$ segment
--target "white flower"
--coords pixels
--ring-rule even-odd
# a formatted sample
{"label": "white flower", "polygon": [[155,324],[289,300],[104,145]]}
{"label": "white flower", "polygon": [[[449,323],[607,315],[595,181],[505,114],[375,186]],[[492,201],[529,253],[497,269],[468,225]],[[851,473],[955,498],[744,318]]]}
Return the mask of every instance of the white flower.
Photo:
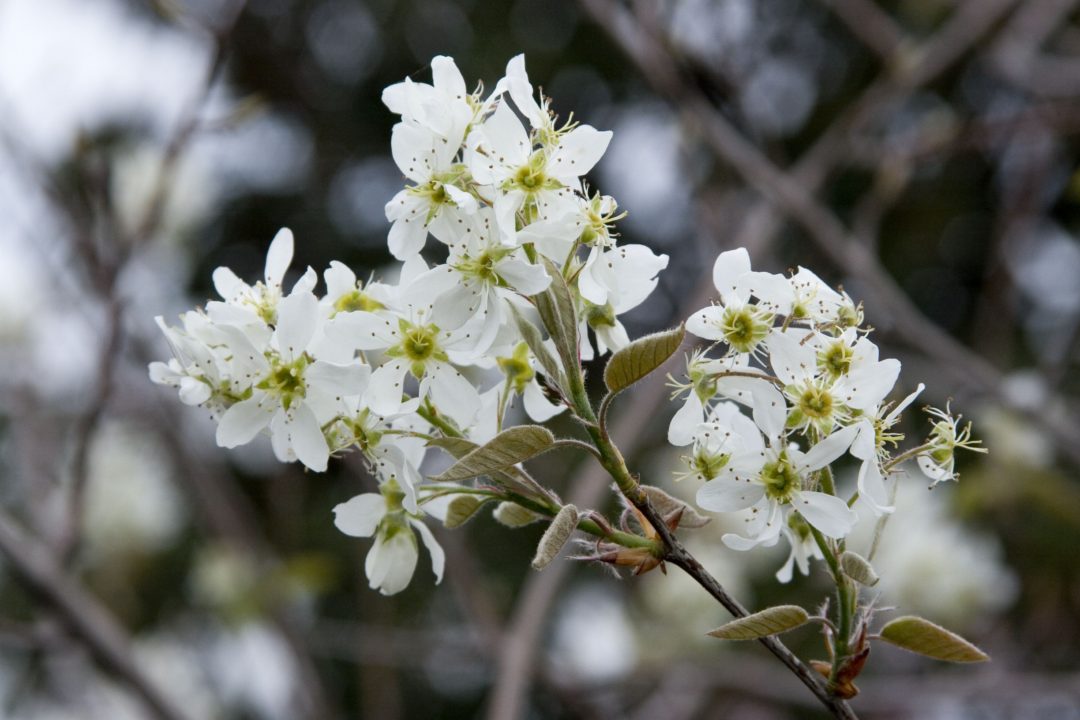
{"label": "white flower", "polygon": [[901,414],[923,391],[924,385],[920,383],[916,390],[910,394],[891,409],[887,406],[879,406],[857,419],[858,433],[853,441],[850,451],[853,456],[863,461],[858,476],[858,490],[860,499],[878,516],[893,512],[894,508],[889,503],[880,463],[887,454],[886,444],[894,445],[904,438],[901,434],[888,432],[899,420]]}
{"label": "white flower", "polygon": [[[749,255],[744,248],[720,253],[714,265],[713,274],[714,285],[720,294],[720,304],[711,306],[696,312],[688,318],[686,325],[688,331],[704,339],[726,342],[730,353],[753,353],[772,331],[775,315],[789,313],[794,296],[789,281],[781,276],[751,272]],[[751,296],[757,296],[759,303],[750,303]]]}
{"label": "white flower", "polygon": [[403,395],[406,376],[410,373],[420,381],[418,399],[429,397],[438,409],[464,428],[471,422],[479,408],[478,390],[449,362],[448,350],[469,340],[467,332],[455,337],[432,323],[410,320],[389,312],[356,311],[337,314],[326,330],[329,336],[360,350],[383,350],[388,359],[373,372],[362,402],[378,415],[389,416],[401,412],[404,404]]}
{"label": "white flower", "polygon": [[382,595],[391,595],[401,591],[409,584],[418,560],[418,550],[415,532],[419,533],[431,557],[432,567],[437,583],[441,582],[445,564],[445,554],[429,529],[420,519],[402,508],[403,495],[393,482],[384,482],[379,493],[362,494],[334,507],[335,524],[341,532],[354,537],[375,537],[375,541],[365,560],[365,569],[371,589],[378,589]]}
{"label": "white flower", "polygon": [[382,95],[383,103],[394,113],[400,115],[405,122],[435,134],[443,141],[452,157],[462,144],[467,127],[473,121],[475,112],[475,98],[468,94],[464,80],[453,59],[445,56],[437,56],[431,60],[433,84],[416,83],[407,77],[403,82],[386,87]]}
{"label": "white flower", "polygon": [[602,132],[584,124],[539,140],[542,144],[534,150],[534,142],[507,103],[501,103],[492,115],[469,135],[466,158],[473,177],[477,183],[494,189],[493,206],[505,244],[516,245],[516,215],[522,210],[548,216],[553,206],[562,206],[572,199],[573,189],[580,185],[580,178],[590,170],[605,152],[611,137],[611,131]]}
{"label": "white flower", "polygon": [[825,559],[821,549],[816,542],[805,521],[796,513],[789,510],[786,513],[786,522],[781,529],[781,533],[790,544],[790,554],[786,561],[775,575],[778,581],[782,583],[789,583],[793,576],[793,571],[796,565],[802,575],[809,575],[809,562],[810,558]]}
{"label": "white flower", "polygon": [[321,426],[337,417],[345,408],[342,398],[360,393],[371,369],[357,361],[347,365],[337,365],[317,359],[308,352],[318,324],[319,316],[318,301],[310,291],[291,293],[278,304],[276,326],[268,347],[257,348],[242,334],[233,334],[230,350],[234,359],[246,365],[244,375],[252,379],[250,396],[229,407],[222,416],[217,431],[217,444],[229,448],[248,443],[260,432],[269,426],[275,454],[282,460],[298,459],[309,468],[318,471],[326,470],[330,450]]}
{"label": "white flower", "polygon": [[742,550],[761,544],[775,544],[783,525],[782,510],[786,506],[793,508],[811,525],[827,536],[835,538],[843,537],[851,530],[856,517],[844,501],[836,496],[806,488],[812,473],[828,465],[846,452],[857,432],[854,426],[838,430],[814,445],[805,453],[785,444],[782,435],[786,418],[784,400],[778,392],[770,388],[755,393],[755,422],[769,440],[768,446],[757,436],[741,434],[745,449],[732,455],[719,476],[699,489],[697,501],[702,508],[718,512],[731,512],[751,508],[751,515],[746,524],[747,537],[729,533],[722,538],[729,547]]}
{"label": "white flower", "polygon": [[464,188],[466,170],[463,165],[455,164],[458,146],[452,146],[444,139],[420,127],[405,123],[399,123],[393,128],[391,148],[395,162],[406,177],[415,184],[400,191],[385,206],[386,217],[393,223],[388,238],[389,249],[396,259],[404,260],[422,251],[429,230],[441,243],[452,244],[456,237],[456,224],[477,209],[476,199]]}

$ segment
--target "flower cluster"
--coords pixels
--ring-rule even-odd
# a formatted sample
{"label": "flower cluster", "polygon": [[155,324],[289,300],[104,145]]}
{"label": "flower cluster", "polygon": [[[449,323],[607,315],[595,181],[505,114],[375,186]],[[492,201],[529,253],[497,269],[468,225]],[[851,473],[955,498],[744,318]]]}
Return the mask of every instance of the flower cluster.
{"label": "flower cluster", "polygon": [[[796,562],[805,574],[809,557],[821,555],[812,533],[835,539],[846,537],[856,523],[856,507],[878,516],[893,512],[884,480],[904,460],[917,456],[919,466],[933,482],[954,478],[953,449],[973,446],[968,428],[962,429],[947,411],[931,410],[936,422],[927,444],[893,457],[893,452],[904,436],[893,431],[902,411],[922,392],[922,385],[896,405],[886,402],[901,369],[896,359],[882,359],[864,324],[861,309],[846,293],[835,291],[804,267],[789,277],[752,271],[747,251],[739,249],[720,254],[712,272],[720,300],[690,316],[686,329],[714,345],[689,357],[686,382],[673,382],[676,396],[685,395],[685,401],[669,425],[669,441],[676,446],[692,446],[683,476],[702,480],[696,499],[701,508],[718,512],[745,511],[744,534],[730,533],[722,538],[729,547],[742,550],[775,543],[782,535],[789,540],[793,553],[778,575],[786,582]],[[856,495],[847,501],[837,491],[829,466],[848,453],[859,463]]]}
{"label": "flower cluster", "polygon": [[[218,419],[217,444],[234,448],[268,432],[277,457],[323,472],[330,456],[358,450],[379,480],[380,491],[357,497],[335,508],[337,525],[345,534],[377,538],[365,565],[371,585],[390,595],[407,586],[417,562],[417,533],[430,551],[437,578],[442,572],[442,552],[423,522],[425,482],[420,472],[432,433],[476,445],[498,433],[517,398],[533,421],[543,422],[566,409],[566,393],[554,371],[544,368],[521,328],[540,324],[534,300],[559,274],[571,293],[583,358],[594,356],[586,331],[591,328],[600,354],[630,342],[618,316],[642,303],[652,291],[668,259],[643,246],[619,244],[613,224],[621,217],[614,198],[589,191],[583,179],[605,152],[612,134],[572,122],[559,125],[546,98],[535,94],[518,55],[490,94],[469,91],[452,58],[436,57],[432,62],[433,84],[405,81],[385,89],[382,101],[401,118],[392,132],[392,155],[408,184],[386,204],[389,250],[401,262],[396,283],[359,282],[354,272],[336,261],[322,274],[325,292],[317,296],[318,274],[310,267],[286,292],[283,283],[293,252],[293,234],[283,229],[269,246],[264,279],[250,286],[225,267],[213,273],[219,299],[182,315],[180,328],[158,321],[172,348],[173,359],[150,366],[153,381],[177,387],[182,402],[207,408]],[[446,261],[429,267],[422,254],[430,236],[448,247]]]}

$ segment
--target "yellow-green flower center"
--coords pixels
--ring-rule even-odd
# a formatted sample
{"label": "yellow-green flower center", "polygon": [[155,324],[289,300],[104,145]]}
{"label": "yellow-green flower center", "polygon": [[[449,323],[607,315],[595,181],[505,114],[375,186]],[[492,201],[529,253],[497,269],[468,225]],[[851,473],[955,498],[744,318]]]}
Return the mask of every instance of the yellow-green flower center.
{"label": "yellow-green flower center", "polygon": [[720,328],[726,342],[739,353],[750,353],[758,344],[768,336],[772,322],[772,316],[748,305],[740,308],[732,307],[726,308],[722,316]]}
{"label": "yellow-green flower center", "polygon": [[801,479],[784,451],[775,461],[767,463],[763,468],[759,477],[765,488],[767,496],[780,502],[790,502],[792,493],[801,487]]}

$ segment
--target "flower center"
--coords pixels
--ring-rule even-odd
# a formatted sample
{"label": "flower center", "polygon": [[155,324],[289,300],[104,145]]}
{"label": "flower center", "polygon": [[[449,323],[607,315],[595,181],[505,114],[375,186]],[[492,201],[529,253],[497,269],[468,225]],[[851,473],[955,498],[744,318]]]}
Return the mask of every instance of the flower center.
{"label": "flower center", "polygon": [[777,460],[766,464],[761,471],[759,479],[765,486],[767,496],[780,502],[790,502],[791,494],[801,486],[801,478],[789,461],[785,452],[780,455]]}
{"label": "flower center", "polygon": [[771,316],[749,306],[738,308],[730,307],[725,309],[721,321],[721,330],[725,340],[732,348],[741,353],[751,352],[757,345],[768,336],[771,326]]}
{"label": "flower center", "polygon": [[336,312],[366,311],[370,312],[386,308],[383,304],[362,291],[356,289],[351,292],[343,295],[334,303],[334,308]]}
{"label": "flower center", "polygon": [[306,393],[306,386],[303,380],[303,374],[308,364],[308,359],[303,355],[290,363],[283,363],[280,358],[271,359],[271,371],[256,387],[278,397],[284,409],[289,410],[294,402],[304,397]]}
{"label": "flower center", "polygon": [[853,350],[845,342],[837,340],[823,351],[818,353],[817,360],[818,366],[834,380],[848,373],[853,359]]}

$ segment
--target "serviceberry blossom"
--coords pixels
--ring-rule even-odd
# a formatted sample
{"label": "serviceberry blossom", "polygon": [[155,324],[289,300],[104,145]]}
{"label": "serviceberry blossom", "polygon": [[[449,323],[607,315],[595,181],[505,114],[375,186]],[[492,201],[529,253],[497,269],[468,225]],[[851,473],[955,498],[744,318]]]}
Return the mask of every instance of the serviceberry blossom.
{"label": "serviceberry blossom", "polygon": [[[182,403],[203,408],[217,421],[216,443],[229,449],[265,436],[277,458],[321,473],[335,456],[357,453],[378,491],[362,492],[334,507],[334,522],[344,534],[373,540],[364,565],[371,587],[390,595],[409,585],[424,543],[437,581],[443,576],[444,554],[425,523],[433,517],[455,527],[490,501],[500,522],[512,527],[551,519],[538,557],[553,558],[576,527],[599,535],[597,559],[644,573],[662,565],[658,534],[637,504],[629,508],[640,534],[617,530],[598,513],[567,505],[516,461],[554,446],[551,433],[535,427],[508,433],[521,414],[539,424],[569,410],[588,431],[597,454],[604,456],[606,404],[592,412],[581,363],[620,350],[623,371],[608,401],[652,354],[633,341],[620,317],[649,299],[669,259],[645,246],[621,242],[617,223],[625,216],[616,199],[590,187],[585,176],[602,160],[612,133],[556,116],[551,100],[534,90],[522,56],[513,57],[490,93],[470,90],[452,58],[433,58],[431,84],[406,79],[385,89],[382,101],[399,118],[390,135],[390,152],[404,179],[386,206],[388,251],[402,264],[384,279],[333,260],[320,275],[309,267],[286,287],[295,238],[284,228],[269,243],[262,278],[250,284],[226,267],[212,273],[218,298],[180,316],[179,327],[157,320],[174,357],[149,366],[152,381],[176,389]],[[914,459],[933,483],[956,478],[955,449],[981,449],[950,411],[932,410],[932,434],[924,444],[901,452],[900,416],[922,389],[896,404],[889,400],[901,370],[899,361],[880,357],[859,305],[803,267],[788,276],[753,270],[745,248],[720,252],[712,270],[718,301],[691,314],[684,328],[706,343],[688,352],[685,379],[669,378],[679,405],[668,427],[668,441],[685,449],[682,487],[707,511],[740,514],[742,531],[724,535],[721,542],[740,551],[788,540],[791,554],[776,576],[783,583],[809,571],[811,558],[835,558],[858,515],[892,513],[887,483],[898,479],[903,461]],[[682,501],[645,485],[671,531],[708,522]],[[479,452],[484,477],[447,471],[432,480],[425,476],[430,452],[448,452],[470,471]],[[858,469],[855,494],[846,497],[830,466],[845,462]],[[515,437],[508,447],[483,447],[501,434]],[[578,447],[584,441],[563,439],[557,446]]]}

